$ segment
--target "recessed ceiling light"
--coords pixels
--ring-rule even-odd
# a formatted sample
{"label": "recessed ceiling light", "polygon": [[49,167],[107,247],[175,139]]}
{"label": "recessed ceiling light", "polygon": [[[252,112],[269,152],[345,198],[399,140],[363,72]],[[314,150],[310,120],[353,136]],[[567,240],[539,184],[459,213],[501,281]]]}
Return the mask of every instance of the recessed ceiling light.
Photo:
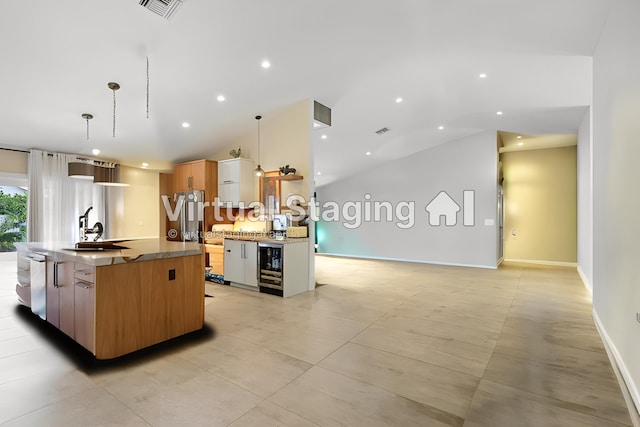
{"label": "recessed ceiling light", "polygon": [[142,166],[143,168],[147,168],[149,165],[148,163],[144,162],[143,161]]}
{"label": "recessed ceiling light", "polygon": [[321,137],[321,139],[327,139],[327,135],[325,134],[324,133]]}
{"label": "recessed ceiling light", "polygon": [[495,113],[498,115],[503,115],[503,112],[501,111],[499,111]]}
{"label": "recessed ceiling light", "polygon": [[523,136],[519,135],[518,134],[517,139],[522,139],[522,137]]}
{"label": "recessed ceiling light", "polygon": [[525,144],[523,142],[519,142],[518,145],[518,146],[522,146]]}
{"label": "recessed ceiling light", "polygon": [[487,74],[485,73],[481,73],[480,75],[479,73],[479,78],[483,79],[487,77]]}
{"label": "recessed ceiling light", "polygon": [[265,59],[266,60],[263,60],[261,64],[262,68],[268,69],[271,65],[269,61]]}
{"label": "recessed ceiling light", "polygon": [[365,155],[370,156],[372,153],[368,151],[368,152],[365,153]]}
{"label": "recessed ceiling light", "polygon": [[317,172],[317,175],[321,175],[321,172]]}
{"label": "recessed ceiling light", "polygon": [[217,100],[220,102],[226,101],[224,100],[226,99],[224,95],[221,94],[217,96]]}
{"label": "recessed ceiling light", "polygon": [[443,127],[442,125],[438,127],[438,130],[444,130],[444,125]]}
{"label": "recessed ceiling light", "polygon": [[396,103],[400,103],[404,100],[400,97],[399,97],[398,98],[397,97],[395,101]]}
{"label": "recessed ceiling light", "polygon": [[99,154],[100,154],[100,150],[99,150],[96,148],[95,148],[92,150],[91,151],[95,157],[96,156]]}
{"label": "recessed ceiling light", "polygon": [[182,125],[183,128],[187,128],[190,127],[190,124],[186,122],[183,122]]}

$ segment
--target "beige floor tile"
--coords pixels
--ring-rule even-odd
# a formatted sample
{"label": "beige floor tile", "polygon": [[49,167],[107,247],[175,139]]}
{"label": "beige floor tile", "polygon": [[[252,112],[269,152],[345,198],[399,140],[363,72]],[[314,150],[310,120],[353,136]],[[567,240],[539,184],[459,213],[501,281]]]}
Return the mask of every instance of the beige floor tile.
{"label": "beige floor tile", "polygon": [[475,377],[390,353],[355,344],[346,344],[317,365],[332,371],[376,386],[399,395],[458,417],[463,418],[468,408],[474,393],[478,385],[479,379]]}
{"label": "beige floor tile", "polygon": [[156,426],[195,425],[226,426],[258,404],[262,400],[255,395],[237,386],[178,357],[169,356],[147,363],[141,363],[126,369],[113,373],[99,382],[106,390],[150,424]]}
{"label": "beige floor tile", "polygon": [[[491,359],[484,376],[488,380],[524,391],[571,403],[580,408],[581,412],[601,418],[623,423],[629,421],[629,415],[620,390],[610,366],[602,361],[601,357],[593,361],[591,355],[579,354],[573,362],[569,364],[558,361],[550,363],[543,363],[522,359],[496,352]],[[576,352],[581,350],[572,350]]]}
{"label": "beige floor tile", "polygon": [[311,364],[239,339],[231,336],[217,336],[209,343],[205,345],[195,346],[179,352],[175,355],[205,370],[215,374],[253,393],[265,398],[269,396],[287,384],[312,367]]}
{"label": "beige floor tile", "polygon": [[50,373],[72,371],[77,368],[70,361],[60,354],[55,349],[42,348],[0,358],[0,384],[14,381],[26,377],[35,376]]}
{"label": "beige floor tile", "polygon": [[318,425],[307,420],[275,404],[265,401],[248,412],[229,426],[232,427],[313,427]]}
{"label": "beige floor tile", "polygon": [[149,424],[118,400],[102,389],[96,388],[70,397],[29,413],[3,425],[12,427],[23,426],[27,427],[36,426],[108,426],[148,426]]}
{"label": "beige floor tile", "polygon": [[466,427],[566,427],[621,427],[628,424],[621,424],[586,414],[580,411],[580,407],[565,402],[526,392],[486,380],[482,380],[467,415],[464,425]]}
{"label": "beige floor tile", "polygon": [[429,407],[374,386],[318,367],[314,367],[270,398],[269,400],[319,425],[328,426],[462,426],[463,419]]}
{"label": "beige floor tile", "polygon": [[29,376],[23,376],[14,380],[0,384],[0,424],[14,419],[47,406],[99,388],[83,374],[75,370],[57,370],[41,371]]}
{"label": "beige floor tile", "polygon": [[491,349],[455,340],[429,336],[373,326],[367,329],[355,338],[351,342],[396,354],[478,377],[481,378],[492,353]]}
{"label": "beige floor tile", "polygon": [[338,348],[352,338],[365,329],[368,325],[349,320],[330,317],[307,312],[296,311],[268,319],[258,324],[230,333],[230,335],[310,363],[316,363]]}
{"label": "beige floor tile", "polygon": [[[375,322],[374,326],[422,335],[467,343],[486,348],[491,350],[495,347],[500,331],[499,327],[491,331],[484,323],[470,323],[462,327],[456,324],[445,321],[439,321],[426,318],[413,318],[389,314]],[[400,310],[394,310],[395,314]]]}

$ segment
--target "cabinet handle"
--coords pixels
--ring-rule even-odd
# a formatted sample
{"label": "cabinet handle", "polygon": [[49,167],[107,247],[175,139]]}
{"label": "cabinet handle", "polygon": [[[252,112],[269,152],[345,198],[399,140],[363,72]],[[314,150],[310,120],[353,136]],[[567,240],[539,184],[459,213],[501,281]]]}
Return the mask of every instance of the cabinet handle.
{"label": "cabinet handle", "polygon": [[59,277],[58,268],[60,263],[58,262],[54,262],[53,282],[54,289],[55,288],[59,288]]}
{"label": "cabinet handle", "polygon": [[225,185],[226,184],[232,183],[235,181],[231,180],[224,180]]}
{"label": "cabinet handle", "polygon": [[88,289],[92,288],[88,285],[81,282],[77,282],[76,281],[75,286],[80,287],[84,289]]}
{"label": "cabinet handle", "polygon": [[90,275],[91,273],[83,271],[80,271],[76,270],[76,273],[84,276]]}

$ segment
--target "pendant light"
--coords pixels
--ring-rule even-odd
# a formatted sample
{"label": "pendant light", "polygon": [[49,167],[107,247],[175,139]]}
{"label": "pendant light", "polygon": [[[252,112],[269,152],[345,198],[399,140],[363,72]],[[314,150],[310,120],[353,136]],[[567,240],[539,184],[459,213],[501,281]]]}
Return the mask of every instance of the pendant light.
{"label": "pendant light", "polygon": [[258,125],[257,144],[258,152],[257,151],[258,164],[257,168],[254,171],[255,176],[259,177],[263,177],[265,172],[264,171],[261,167],[260,162],[260,121],[262,117],[262,116],[259,115],[255,117],[256,121],[257,119]]}
{"label": "pendant light", "polygon": [[113,90],[113,128],[112,135],[114,139],[116,135],[116,91],[120,89],[120,85],[118,83],[114,82],[109,82],[107,85],[109,89]]}
{"label": "pendant light", "polygon": [[89,140],[89,120],[93,119],[93,115],[88,113],[85,113],[81,115],[82,118],[86,120],[86,139]]}

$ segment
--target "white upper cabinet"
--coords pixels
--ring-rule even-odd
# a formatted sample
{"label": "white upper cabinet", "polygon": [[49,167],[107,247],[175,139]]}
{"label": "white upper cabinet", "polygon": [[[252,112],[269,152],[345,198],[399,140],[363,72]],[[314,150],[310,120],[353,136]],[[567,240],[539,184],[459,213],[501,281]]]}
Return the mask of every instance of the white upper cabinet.
{"label": "white upper cabinet", "polygon": [[239,158],[224,160],[218,161],[218,195],[220,202],[227,203],[231,202],[233,206],[238,206],[240,202],[244,202],[246,206],[253,201],[254,197],[254,183],[255,179],[253,173],[255,167],[253,161],[249,159]]}

